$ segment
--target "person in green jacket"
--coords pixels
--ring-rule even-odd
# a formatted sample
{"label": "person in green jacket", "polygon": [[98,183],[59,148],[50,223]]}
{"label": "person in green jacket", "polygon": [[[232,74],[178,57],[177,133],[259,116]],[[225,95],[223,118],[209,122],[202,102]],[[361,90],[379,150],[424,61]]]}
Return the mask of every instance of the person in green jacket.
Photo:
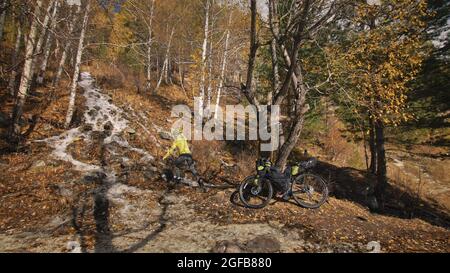
{"label": "person in green jacket", "polygon": [[173,143],[163,158],[164,161],[171,156],[177,156],[174,162],[174,179],[176,183],[182,180],[184,175],[183,171],[186,170],[192,173],[197,181],[198,179],[198,174],[195,168],[195,163],[193,159],[192,154],[189,148],[188,142],[181,129],[175,129],[172,134],[174,139]]}

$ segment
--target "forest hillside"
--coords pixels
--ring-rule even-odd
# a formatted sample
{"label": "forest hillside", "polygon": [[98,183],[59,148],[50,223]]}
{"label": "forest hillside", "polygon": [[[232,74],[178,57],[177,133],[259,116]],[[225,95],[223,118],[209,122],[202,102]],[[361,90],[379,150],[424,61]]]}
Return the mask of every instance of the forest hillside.
{"label": "forest hillside", "polygon": [[[0,252],[213,252],[217,253],[334,252],[450,252],[450,181],[446,171],[450,163],[449,88],[449,3],[437,0],[354,1],[338,0],[241,1],[203,0],[116,0],[2,0],[0,6],[0,172]],[[285,201],[277,191],[264,208],[250,209],[239,189],[245,178],[257,173],[255,161],[267,157],[279,171],[313,157],[318,159],[317,164],[304,170],[323,178],[329,197],[318,209],[306,209],[293,200]],[[179,118],[173,111],[181,105],[206,128],[213,123],[214,138],[187,139],[199,178],[189,176],[174,183],[167,181],[174,164],[164,159],[178,133],[173,128]],[[246,139],[228,139],[218,124],[229,105],[254,108],[257,114],[245,113],[242,128],[250,130]],[[279,127],[275,149],[269,151],[262,149],[267,139],[251,139],[251,125],[264,130],[264,105],[270,105],[269,115],[280,109],[279,122],[271,124],[271,133]],[[234,119],[223,122],[226,129]],[[314,194],[311,186],[304,193]]]}

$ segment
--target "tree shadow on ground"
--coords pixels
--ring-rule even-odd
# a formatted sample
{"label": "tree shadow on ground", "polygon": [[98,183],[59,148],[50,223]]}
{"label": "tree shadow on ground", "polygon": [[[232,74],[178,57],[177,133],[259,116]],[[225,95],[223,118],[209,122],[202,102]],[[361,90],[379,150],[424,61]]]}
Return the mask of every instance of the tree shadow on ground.
{"label": "tree shadow on ground", "polygon": [[[93,233],[95,242],[94,245],[94,252],[99,253],[105,253],[118,252],[112,243],[113,235],[110,229],[109,209],[110,205],[107,195],[110,185],[105,180],[103,176],[99,175],[97,180],[94,182],[99,184],[95,189],[82,193],[72,210],[72,225],[75,230],[78,237],[82,253],[87,253],[87,236]],[[89,224],[85,226],[85,222],[89,222],[90,215],[92,215],[95,226],[95,231],[91,231]],[[93,205],[91,202],[92,199]]]}
{"label": "tree shadow on ground", "polygon": [[[338,199],[348,200],[359,204],[365,207],[369,207],[369,196],[372,192],[376,178],[363,171],[352,168],[342,168],[320,161],[314,170],[314,172],[324,177],[328,182],[330,186],[330,195]],[[383,215],[405,219],[412,219],[417,218],[427,222],[433,225],[440,226],[450,230],[450,216],[446,212],[441,210],[436,206],[418,198],[411,193],[389,184],[386,193],[386,204],[383,210],[374,212]]]}
{"label": "tree shadow on ground", "polygon": [[158,203],[162,204],[163,205],[161,213],[158,220],[159,227],[149,234],[143,239],[137,243],[136,243],[127,249],[126,249],[120,252],[127,253],[132,253],[137,251],[146,245],[162,232],[166,229],[167,225],[166,224],[167,211],[169,206],[169,202],[164,202],[165,196],[173,189],[168,189],[167,191],[162,194],[158,201]]}
{"label": "tree shadow on ground", "polygon": [[110,185],[104,183],[94,192],[94,212],[93,212],[95,223],[96,230],[95,237],[95,253],[108,253],[117,251],[112,243],[113,235],[110,229],[109,220],[109,210],[110,204],[107,195]]}
{"label": "tree shadow on ground", "polygon": [[[120,250],[114,246],[113,239],[122,237],[130,234],[147,230],[152,223],[148,223],[139,229],[129,230],[123,233],[115,233],[111,231],[110,224],[110,203],[107,196],[107,193],[111,185],[107,183],[102,183],[103,179],[99,177],[99,185],[93,190],[85,192],[78,198],[77,204],[72,210],[72,225],[76,232],[78,238],[82,253],[87,253],[87,239],[88,235],[93,234],[94,240],[94,253],[131,253],[137,251],[146,245],[155,238],[159,234],[165,230],[166,226],[166,214],[170,204],[164,201],[165,196],[172,190],[170,189],[163,193],[158,201],[162,205],[162,210],[157,221],[159,226],[152,232],[143,239],[124,250]],[[95,225],[95,231],[90,230],[89,224],[85,225],[85,222],[89,222],[89,215],[92,215]],[[93,200],[93,211],[88,208],[92,207],[89,200]]]}

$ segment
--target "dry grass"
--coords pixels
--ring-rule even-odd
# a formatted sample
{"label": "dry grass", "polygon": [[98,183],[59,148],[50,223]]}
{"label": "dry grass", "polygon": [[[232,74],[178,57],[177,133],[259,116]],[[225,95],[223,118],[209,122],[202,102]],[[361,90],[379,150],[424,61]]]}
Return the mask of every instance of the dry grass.
{"label": "dry grass", "polygon": [[[336,165],[344,167],[350,167],[362,170],[366,169],[366,164],[364,156],[364,148],[362,143],[358,144],[352,141],[350,141],[344,136],[345,130],[344,126],[340,120],[333,116],[330,116],[328,123],[328,128],[324,136],[320,137],[320,141],[322,144],[320,154],[329,162]],[[313,149],[317,151],[317,148]]]}
{"label": "dry grass", "polygon": [[428,173],[435,179],[443,182],[450,185],[450,176],[447,172],[448,169],[450,165],[448,160],[444,160],[440,161],[441,160],[427,159],[426,159],[421,160],[421,161]]}
{"label": "dry grass", "polygon": [[404,170],[396,166],[389,166],[388,171],[388,176],[393,183],[394,181],[395,186],[401,190],[397,192],[397,196],[393,196],[395,200],[401,200],[404,195],[407,194],[411,196],[416,196],[420,198],[423,191],[423,180],[419,179],[419,183],[415,180],[413,181],[412,177],[406,174]]}
{"label": "dry grass", "polygon": [[1,156],[2,160],[7,160],[12,168],[2,169],[3,176],[0,179],[0,195],[2,199],[0,203],[0,231],[13,230],[33,230],[46,224],[56,215],[65,215],[70,211],[73,199],[62,196],[58,193],[58,188],[62,185],[73,192],[75,197],[80,192],[86,191],[85,186],[77,183],[73,184],[71,181],[77,181],[79,178],[77,173],[70,170],[70,166],[63,164],[56,166],[47,166],[39,168],[31,168],[32,163],[46,158],[45,154],[40,154],[39,157],[32,158],[28,155],[24,154],[12,154]]}
{"label": "dry grass", "polygon": [[[102,88],[106,90],[123,92],[128,95],[133,94],[140,94],[144,96],[150,96],[153,89],[156,85],[156,78],[151,83],[151,90],[146,91],[144,87],[146,80],[142,72],[139,73],[131,71],[128,67],[109,65],[103,63],[95,62],[84,69],[88,71],[96,78],[97,82]],[[192,92],[185,92],[177,85],[171,85],[167,86],[162,84],[157,92],[158,95],[167,99],[175,103],[179,103],[181,102],[186,103],[189,101],[187,95]]]}
{"label": "dry grass", "polygon": [[95,62],[88,67],[83,67],[82,71],[83,70],[89,71],[97,79],[97,83],[109,89],[122,89],[135,88],[134,84],[133,86],[135,76],[129,73],[128,74],[128,69],[124,70],[117,66],[109,65],[102,63]]}

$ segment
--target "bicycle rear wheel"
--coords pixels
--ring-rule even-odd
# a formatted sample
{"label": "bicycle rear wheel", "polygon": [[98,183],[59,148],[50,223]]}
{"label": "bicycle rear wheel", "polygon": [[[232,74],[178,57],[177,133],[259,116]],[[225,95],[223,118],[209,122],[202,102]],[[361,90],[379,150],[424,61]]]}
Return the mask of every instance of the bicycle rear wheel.
{"label": "bicycle rear wheel", "polygon": [[269,203],[273,196],[273,187],[269,180],[261,179],[256,183],[257,177],[255,176],[250,176],[245,179],[241,184],[239,190],[239,195],[242,202],[246,207],[256,209],[260,209],[266,207]]}
{"label": "bicycle rear wheel", "polygon": [[303,207],[312,209],[316,209],[323,205],[327,201],[329,193],[328,187],[325,181],[319,176],[312,174],[303,174],[295,179],[292,185],[292,194],[294,199],[299,205]]}

